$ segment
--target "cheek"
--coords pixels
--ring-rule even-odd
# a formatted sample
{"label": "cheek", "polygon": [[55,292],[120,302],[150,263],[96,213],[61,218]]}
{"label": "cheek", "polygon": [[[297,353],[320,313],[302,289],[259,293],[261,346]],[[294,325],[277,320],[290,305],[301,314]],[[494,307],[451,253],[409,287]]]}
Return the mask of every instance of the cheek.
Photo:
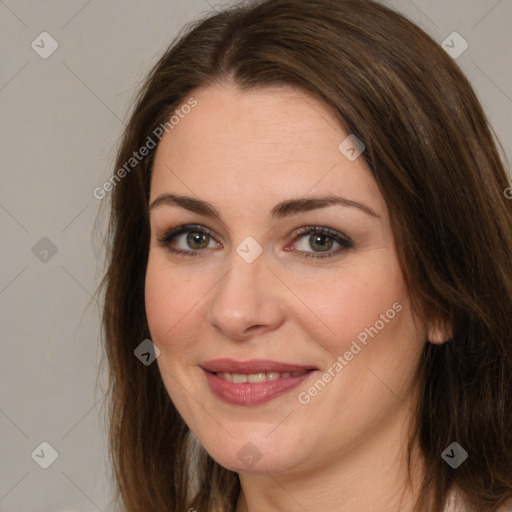
{"label": "cheek", "polygon": [[308,333],[318,333],[315,338],[334,357],[346,351],[355,338],[378,321],[377,327],[381,327],[381,315],[386,315],[385,322],[383,331],[392,331],[389,327],[396,328],[398,323],[393,321],[398,314],[396,310],[408,302],[407,290],[397,261],[389,258],[367,262],[365,265],[351,266],[341,270],[335,278],[332,276],[305,283],[296,282],[294,288],[308,307],[295,317]]}
{"label": "cheek", "polygon": [[162,261],[159,255],[155,256],[150,252],[145,281],[145,305],[148,324],[153,341],[158,345],[160,349],[168,350],[168,340],[172,339],[180,331],[180,339],[183,334],[180,330],[188,323],[184,320],[194,312],[194,307],[198,302],[200,297],[206,293],[207,289],[202,290],[203,281],[192,280],[190,276],[176,269],[172,269]]}

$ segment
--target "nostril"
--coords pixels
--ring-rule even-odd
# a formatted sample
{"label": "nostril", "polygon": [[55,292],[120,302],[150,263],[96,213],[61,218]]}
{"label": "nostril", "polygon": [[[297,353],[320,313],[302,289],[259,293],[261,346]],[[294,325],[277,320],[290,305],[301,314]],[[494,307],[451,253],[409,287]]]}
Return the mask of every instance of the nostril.
{"label": "nostril", "polygon": [[248,331],[249,331],[260,328],[261,327],[263,327],[263,325],[255,325],[253,326],[252,326],[246,329]]}

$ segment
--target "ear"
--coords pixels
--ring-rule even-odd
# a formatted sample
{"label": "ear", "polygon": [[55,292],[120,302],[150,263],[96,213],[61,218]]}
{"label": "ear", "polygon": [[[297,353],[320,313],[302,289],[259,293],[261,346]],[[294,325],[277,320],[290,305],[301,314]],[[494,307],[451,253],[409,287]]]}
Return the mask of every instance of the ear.
{"label": "ear", "polygon": [[442,344],[450,340],[453,336],[453,331],[452,326],[442,322],[432,322],[428,324],[427,333],[427,338],[430,343],[437,344]]}

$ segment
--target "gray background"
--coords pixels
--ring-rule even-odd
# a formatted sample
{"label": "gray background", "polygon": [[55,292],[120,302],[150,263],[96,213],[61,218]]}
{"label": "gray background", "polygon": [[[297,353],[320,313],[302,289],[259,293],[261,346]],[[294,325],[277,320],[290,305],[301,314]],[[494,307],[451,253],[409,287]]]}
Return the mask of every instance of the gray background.
{"label": "gray background", "polygon": [[[101,409],[106,380],[104,371],[97,374],[101,354],[98,306],[92,297],[102,271],[103,251],[100,234],[93,235],[94,223],[100,207],[108,204],[93,197],[92,191],[112,175],[115,147],[138,85],[148,69],[185,23],[226,3],[201,0],[108,0],[47,0],[0,0],[1,64],[0,68],[1,144],[0,228],[2,234],[0,276],[0,303],[2,334],[0,409],[0,511],[91,512],[112,510],[112,489],[108,480],[105,427]],[[510,161],[512,153],[512,31],[512,0],[394,0],[388,3],[408,16],[441,43],[456,30],[470,45],[456,60],[470,78]],[[45,440],[58,452],[58,459],[45,470],[35,463],[51,456],[49,450],[32,452]],[[58,49],[44,60],[30,45],[34,40],[40,52],[50,50],[50,40],[40,33],[47,32],[58,42]]]}

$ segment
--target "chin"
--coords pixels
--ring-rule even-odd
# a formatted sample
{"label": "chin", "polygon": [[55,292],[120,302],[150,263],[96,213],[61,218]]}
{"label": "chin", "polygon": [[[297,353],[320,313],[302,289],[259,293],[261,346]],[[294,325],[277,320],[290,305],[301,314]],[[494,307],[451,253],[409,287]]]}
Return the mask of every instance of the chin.
{"label": "chin", "polygon": [[[289,447],[280,442],[277,448],[274,443],[259,441],[255,439],[251,441],[250,436],[246,436],[246,441],[239,441],[231,439],[229,444],[221,445],[212,440],[212,446],[203,445],[212,458],[220,465],[234,472],[256,474],[271,472],[276,473],[286,472],[296,468],[301,463],[298,459],[296,451],[293,447]],[[290,453],[295,453],[295,457],[290,457]]]}

